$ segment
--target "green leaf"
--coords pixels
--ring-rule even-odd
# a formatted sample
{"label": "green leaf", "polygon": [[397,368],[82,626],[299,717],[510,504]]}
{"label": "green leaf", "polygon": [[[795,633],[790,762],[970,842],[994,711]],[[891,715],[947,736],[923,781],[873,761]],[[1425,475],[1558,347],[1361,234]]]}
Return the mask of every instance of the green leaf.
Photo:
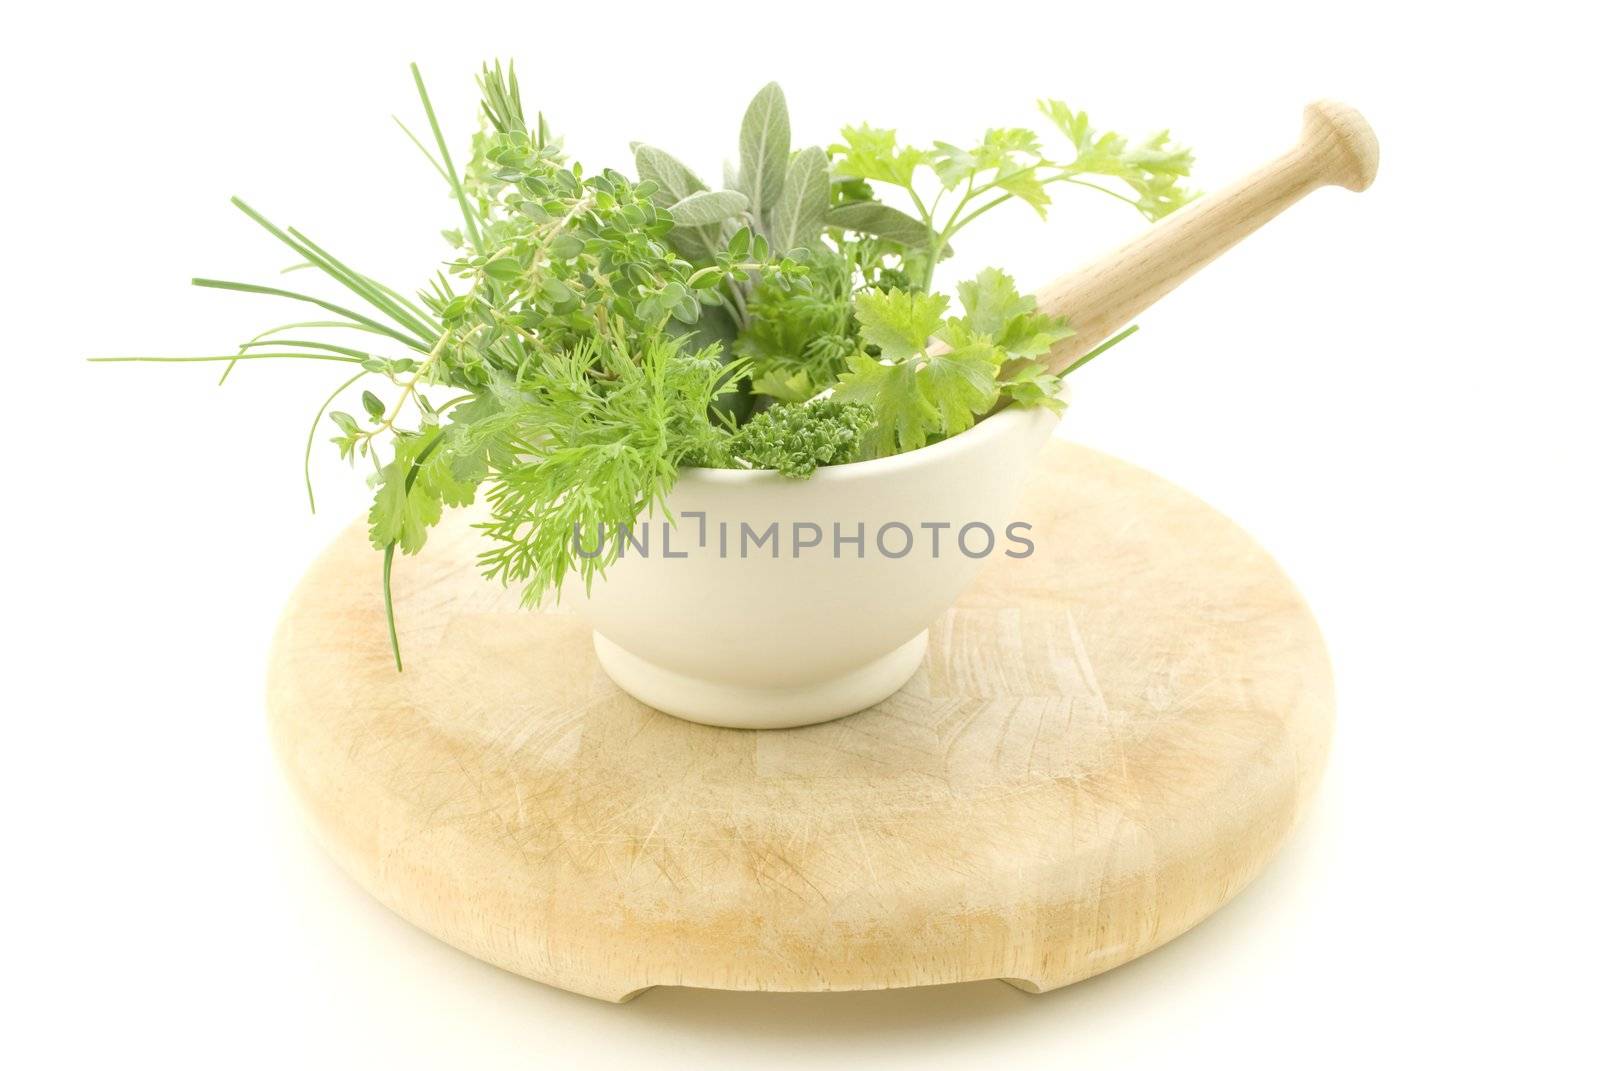
{"label": "green leaf", "polygon": [[1028,407],[1042,406],[1056,412],[1062,412],[1067,406],[1057,395],[1061,386],[1061,377],[1049,373],[1037,360],[1008,364],[1000,384],[1002,394],[1019,406]]}
{"label": "green leaf", "polygon": [[876,422],[869,436],[870,452],[876,457],[895,453],[899,449],[912,449],[925,445],[929,428],[936,424],[938,412],[919,391],[917,369],[910,363],[881,363],[861,353],[848,359],[848,369],[835,388],[833,398],[838,401],[863,403],[872,407]]}
{"label": "green leaf", "polygon": [[[1002,394],[1022,404],[1061,407],[1055,398],[1060,381],[1035,360],[1071,332],[1063,319],[1038,312],[1034,298],[1019,293],[1012,277],[993,267],[958,286],[964,317],[942,318],[947,303],[943,296],[895,291],[858,293],[854,305],[862,340],[880,349],[882,361],[861,352],[850,357],[834,391],[834,398],[871,405],[877,418],[867,449],[876,456],[918,448],[935,439],[961,433],[992,408]],[[930,334],[943,345],[926,345]]]}
{"label": "green leaf", "polygon": [[1057,343],[1075,334],[1066,321],[1062,318],[1034,312],[1027,312],[1013,317],[993,340],[1005,353],[1007,357],[1033,358],[1043,356]]}
{"label": "green leaf", "polygon": [[829,226],[879,237],[912,248],[929,245],[930,237],[928,226],[905,213],[876,201],[864,201],[834,206],[828,213],[827,222]]}
{"label": "green leaf", "polygon": [[1041,147],[1037,134],[1025,128],[1000,128],[987,130],[983,141],[974,153],[980,167],[984,169],[999,167],[1014,161],[1014,154],[1020,153],[1037,158],[1041,152]]}
{"label": "green leaf", "polygon": [[923,395],[938,413],[939,422],[935,430],[946,436],[953,435],[972,427],[978,415],[988,411],[998,399],[999,393],[996,380],[1000,364],[1000,354],[992,345],[980,338],[947,352],[934,352],[928,358],[918,377]]}
{"label": "green leaf", "polygon": [[931,161],[932,155],[923,150],[898,145],[895,131],[863,125],[847,127],[841,132],[844,142],[831,146],[830,151],[835,157],[835,173],[842,177],[852,177],[886,182],[907,188],[911,187],[916,168]]}
{"label": "green leaf", "polygon": [[976,172],[979,168],[978,160],[972,153],[946,142],[936,141],[932,162],[935,172],[946,189],[953,190]]}
{"label": "green leaf", "polygon": [[378,490],[369,513],[369,532],[372,544],[380,549],[396,543],[405,554],[413,554],[420,550],[427,538],[427,529],[438,522],[442,514],[442,503],[439,496],[426,486],[409,480],[413,465],[421,451],[440,433],[437,428],[419,435],[396,436],[393,459],[380,470]]}
{"label": "green leaf", "polygon": [[[669,209],[674,204],[708,188],[706,183],[690,169],[670,154],[656,147],[634,142],[632,148],[640,181],[636,191],[650,198],[657,207]],[[695,226],[677,219],[667,239],[674,250],[692,262],[702,262],[712,258],[720,244],[721,230],[719,225]]]}
{"label": "green leaf", "polygon": [[910,293],[896,289],[887,292],[867,291],[856,295],[854,306],[863,339],[880,348],[883,356],[895,360],[903,360],[924,351],[930,338],[939,328],[949,300],[941,294]]}
{"label": "green leaf", "polygon": [[755,96],[744,115],[740,136],[740,186],[749,196],[753,213],[762,219],[770,216],[777,206],[789,165],[790,141],[790,122],[784,95],[777,82],[766,84]]}
{"label": "green leaf", "polygon": [[685,297],[671,307],[670,314],[674,320],[685,325],[693,325],[698,322],[702,308],[698,301]]}
{"label": "green leaf", "polygon": [[[870,447],[878,455],[919,448],[933,437],[953,435],[972,426],[978,414],[987,411],[999,397],[996,380],[1003,354],[987,336],[975,332],[963,319],[942,320],[948,301],[941,295],[893,291],[859,293],[854,302],[863,340],[878,347],[884,358],[881,362],[861,353],[851,357],[835,391],[835,398],[869,404],[878,418]],[[1004,304],[1000,280],[991,275],[981,293],[974,291],[974,301]],[[936,332],[949,349],[928,349],[927,339]]]}
{"label": "green leaf", "polygon": [[370,537],[374,547],[383,548],[395,543],[406,555],[418,552],[426,542],[428,529],[439,522],[444,507],[461,507],[473,502],[477,486],[487,473],[480,458],[462,455],[454,448],[460,430],[457,425],[447,429],[435,425],[417,433],[396,433],[393,459],[379,471],[379,487],[369,514]]}
{"label": "green leaf", "polygon": [[1102,175],[1122,181],[1132,190],[1134,197],[1129,198],[1148,219],[1159,219],[1192,200],[1198,195],[1180,184],[1180,180],[1189,175],[1194,158],[1189,150],[1171,145],[1168,132],[1162,131],[1133,146],[1119,134],[1095,132],[1084,112],[1075,112],[1058,99],[1039,100],[1039,108],[1072,143],[1078,155],[1064,170],[1067,175]]}
{"label": "green leaf", "polygon": [[981,271],[975,279],[958,284],[958,291],[965,313],[963,324],[971,333],[989,338],[1009,358],[1042,356],[1056,343],[1072,334],[1064,319],[1035,312],[1035,298],[1019,294],[1012,277],[997,269],[991,268]]}
{"label": "green leaf", "polygon": [[687,167],[666,152],[648,145],[635,145],[635,165],[641,180],[656,182],[659,188],[654,197],[658,204],[666,206],[682,200],[694,193],[708,189],[707,185]]}
{"label": "green leaf", "polygon": [[485,275],[495,280],[504,282],[516,279],[523,269],[520,261],[513,257],[501,257],[484,264],[482,269]]}
{"label": "green leaf", "polygon": [[375,421],[382,420],[386,408],[385,403],[370,391],[363,391],[361,398],[363,407],[367,414]]}
{"label": "green leaf", "polygon": [[830,184],[826,154],[819,148],[811,147],[797,152],[791,162],[782,192],[772,219],[770,232],[774,249],[781,255],[793,249],[810,245],[818,239],[829,207]]}
{"label": "green leaf", "polygon": [[698,191],[674,203],[669,209],[675,226],[699,227],[734,219],[750,207],[750,200],[736,191]]}
{"label": "green leaf", "polygon": [[548,249],[550,257],[557,260],[570,260],[581,254],[584,248],[584,243],[578,236],[568,233],[563,233],[551,240]]}
{"label": "green leaf", "polygon": [[1038,102],[1039,110],[1050,119],[1078,150],[1082,151],[1087,145],[1092,134],[1086,112],[1075,112],[1062,101],[1054,99],[1043,99]]}
{"label": "green leaf", "polygon": [[820,389],[806,368],[790,373],[768,372],[752,380],[751,389],[753,393],[770,396],[781,402],[803,403],[815,397]]}
{"label": "green leaf", "polygon": [[966,321],[975,333],[997,338],[1007,323],[1016,315],[1029,312],[1034,308],[1034,300],[1019,293],[1012,278],[1000,269],[990,268],[982,270],[975,279],[958,284],[958,294],[966,315]]}
{"label": "green leaf", "polygon": [[996,350],[980,340],[953,350],[912,361],[884,363],[861,354],[849,358],[848,371],[841,377],[833,395],[835,400],[870,404],[877,420],[869,441],[871,452],[877,456],[921,448],[934,436],[946,437],[971,427],[979,414],[987,411],[998,398]]}
{"label": "green leaf", "polygon": [[544,279],[540,286],[540,293],[554,305],[559,306],[574,301],[575,296],[572,290],[559,279],[553,276],[549,276]]}
{"label": "green leaf", "polygon": [[1046,218],[1046,208],[1050,203],[1050,198],[1039,178],[1035,167],[1030,166],[1007,170],[1004,166],[994,181],[997,186],[1026,202],[1038,213],[1041,218]]}

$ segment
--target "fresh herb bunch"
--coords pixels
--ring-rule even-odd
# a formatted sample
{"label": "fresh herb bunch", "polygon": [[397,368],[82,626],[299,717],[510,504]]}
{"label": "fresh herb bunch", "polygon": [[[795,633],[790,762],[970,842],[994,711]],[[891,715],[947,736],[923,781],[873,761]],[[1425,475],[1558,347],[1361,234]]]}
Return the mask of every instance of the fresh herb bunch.
{"label": "fresh herb bunch", "polygon": [[[1106,189],[1153,219],[1184,203],[1189,156],[1159,135],[1137,146],[1091,130],[1084,116],[1052,100],[1040,105],[1074,147],[1070,161],[1053,162],[1028,130],[993,130],[973,149],[902,147],[891,130],[848,127],[839,146],[792,149],[788,104],[776,83],[759,91],[741,122],[738,162],[717,191],[661,149],[634,145],[637,181],[609,168],[590,173],[567,157],[542,115],[526,114],[514,68],[496,64],[481,71],[482,121],[465,168],[456,168],[419,71],[411,67],[433,145],[405,130],[449,187],[463,224],[445,234],[457,253],[414,298],[361,273],[294,228],[281,228],[236,198],[241,211],[355,298],[355,308],[295,289],[199,278],[196,285],[283,298],[317,308],[316,317],[270,328],[223,356],[102,359],[225,362],[224,382],[240,360],[328,360],[354,366],[317,409],[305,446],[305,480],[311,507],[310,455],[325,418],[341,457],[373,464],[370,536],[383,555],[383,586],[398,666],[390,580],[395,553],[418,553],[445,509],[486,500],[484,572],[506,583],[521,583],[528,604],[557,593],[574,569],[587,586],[613,561],[619,542],[601,536],[661,510],[682,467],[768,468],[801,480],[824,466],[911,450],[965,430],[997,403],[1056,406],[1057,381],[1038,360],[1071,331],[1060,319],[1039,314],[1005,273],[990,268],[958,288],[963,315],[948,316],[949,300],[930,291],[934,269],[962,227],[1015,197],[1044,214],[1051,182],[1091,185],[1085,174],[1120,180],[1129,194]],[[907,195],[915,215],[880,201],[878,186]],[[361,388],[359,413],[334,409],[337,400]],[[926,169],[942,187],[929,199],[918,189]]]}
{"label": "fresh herb bunch", "polygon": [[[1021,339],[985,322],[964,346],[951,345],[949,354],[922,355],[897,373],[872,372],[862,359],[898,363],[922,352],[926,337],[911,351],[886,357],[878,340],[862,333],[861,299],[885,292],[930,296],[935,267],[952,253],[952,237],[980,217],[1012,199],[1029,204],[1043,219],[1051,202],[1049,187],[1059,183],[1091,188],[1130,204],[1151,220],[1160,219],[1195,196],[1181,185],[1193,158],[1161,132],[1133,145],[1118,134],[1096,132],[1085,115],[1056,100],[1039,101],[1039,109],[1068,141],[1072,153],[1064,160],[1048,155],[1038,134],[1025,128],[992,128],[970,149],[939,140],[927,148],[902,145],[894,131],[865,125],[844,128],[839,144],[790,150],[791,126],[784,95],[771,83],[750,102],[740,128],[738,167],[725,170],[724,190],[713,191],[687,166],[657,147],[634,144],[637,172],[658,182],[657,202],[678,217],[693,206],[697,227],[676,227],[669,239],[683,256],[702,264],[735,227],[748,227],[785,253],[809,252],[810,286],[775,285],[762,278],[727,281],[727,304],[698,327],[702,339],[730,342],[729,352],[749,359],[748,373],[729,409],[743,418],[775,402],[802,402],[834,387],[852,369],[855,397],[878,408],[877,452],[911,448],[966,428],[987,409],[962,410],[982,398],[1038,405],[1052,396],[1055,385],[1034,360],[1049,348],[1015,348]],[[899,435],[909,399],[904,391],[863,391],[864,379],[897,380],[929,366],[937,371],[919,390],[918,417]],[[1029,343],[1043,330],[1065,338],[1065,326],[1031,313]],[[919,316],[908,325],[959,334],[934,314]],[[879,198],[879,187],[901,195],[913,211],[896,209]],[[963,287],[994,286],[1002,276],[988,273]],[[912,301],[896,308],[930,310],[930,301]],[[988,341],[981,362],[974,347],[979,336]],[[969,377],[941,374],[965,364]],[[1094,179],[1122,183],[1123,193]],[[980,368],[994,365],[992,381]]]}

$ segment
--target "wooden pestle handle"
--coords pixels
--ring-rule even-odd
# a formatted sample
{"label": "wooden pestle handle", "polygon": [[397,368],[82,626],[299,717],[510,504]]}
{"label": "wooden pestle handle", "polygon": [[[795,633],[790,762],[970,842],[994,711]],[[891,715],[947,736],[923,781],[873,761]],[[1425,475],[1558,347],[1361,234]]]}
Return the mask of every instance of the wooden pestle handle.
{"label": "wooden pestle handle", "polygon": [[1201,198],[1154,225],[1132,242],[1088,267],[1064,276],[1036,294],[1040,310],[1066,318],[1076,333],[1054,346],[1044,361],[1053,372],[1063,371],[1118,329],[1225,251],[1314,189],[1331,184],[1360,192],[1375,179],[1379,155],[1377,139],[1364,118],[1352,107],[1324,100],[1307,106],[1301,141],[1291,150],[1225,189]]}

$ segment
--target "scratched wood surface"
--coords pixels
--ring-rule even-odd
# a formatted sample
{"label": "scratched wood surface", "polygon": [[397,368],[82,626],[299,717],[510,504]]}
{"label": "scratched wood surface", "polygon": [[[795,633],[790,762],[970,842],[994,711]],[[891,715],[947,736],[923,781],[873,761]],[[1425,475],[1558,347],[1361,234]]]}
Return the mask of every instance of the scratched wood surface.
{"label": "scratched wood surface", "polygon": [[927,663],[901,692],[872,710],[819,727],[759,732],[700,727],[652,711],[617,690],[597,666],[586,629],[570,614],[529,612],[473,569],[477,538],[463,517],[445,523],[422,556],[399,563],[395,580],[407,671],[393,672],[378,593],[379,561],[356,524],[311,568],[286,609],[271,659],[268,710],[286,773],[326,849],[375,897],[414,924],[473,955],[544,983],[615,1001],[656,985],[787,991],[867,989],[1002,978],[1032,992],[1052,989],[1119,965],[1175,937],[1217,909],[1259,873],[1303,808],[1321,772],[1332,722],[1331,675],[1317,626],[1290,582],[1246,533],[1183,491],[1129,464],[1058,442],[1042,458],[1018,517],[1035,525],[1035,556],[991,561],[971,592],[933,627]]}

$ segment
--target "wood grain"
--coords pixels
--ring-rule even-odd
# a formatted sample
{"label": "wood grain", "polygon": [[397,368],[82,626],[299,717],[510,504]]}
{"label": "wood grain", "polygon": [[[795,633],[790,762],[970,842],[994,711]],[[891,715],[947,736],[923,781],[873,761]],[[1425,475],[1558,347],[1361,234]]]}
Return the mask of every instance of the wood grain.
{"label": "wood grain", "polygon": [[598,669],[585,628],[569,613],[530,613],[474,572],[475,536],[462,516],[446,522],[423,556],[396,567],[397,608],[409,667],[393,672],[377,589],[379,561],[356,524],[312,567],[287,606],[271,658],[268,710],[282,763],[322,842],[348,873],[398,914],[460,949],[532,979],[614,1001],[656,985],[787,991],[870,989],[998,978],[1038,992],[1120,965],[1178,935],[1224,904],[1260,871],[1302,810],[1322,770],[1332,719],[1331,675],[1316,625],[1289,581],[1247,534],[1178,488],[1106,456],[1056,442],[1042,459],[1019,517],[1035,525],[1036,555],[990,562],[974,588],[933,629],[926,665],[903,691],[869,711],[818,727],[754,732],[697,726],[651,711],[617,690]]}

